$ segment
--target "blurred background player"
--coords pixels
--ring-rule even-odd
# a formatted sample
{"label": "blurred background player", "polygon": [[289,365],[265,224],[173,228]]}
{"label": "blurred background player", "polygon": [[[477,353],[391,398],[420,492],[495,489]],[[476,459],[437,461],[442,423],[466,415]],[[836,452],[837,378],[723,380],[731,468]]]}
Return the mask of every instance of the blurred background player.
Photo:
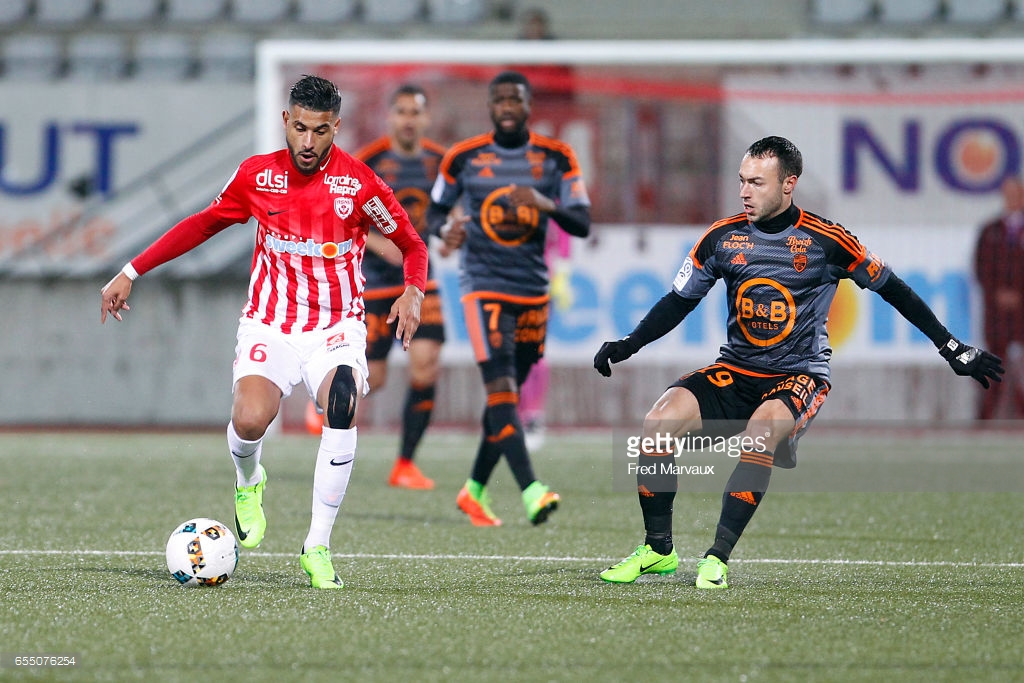
{"label": "blurred background player", "polygon": [[[356,152],[353,156],[363,161],[391,187],[418,232],[424,236],[429,195],[445,150],[442,146],[423,136],[430,123],[426,92],[417,85],[405,84],[391,95],[386,123],[387,133]],[[402,412],[402,435],[399,453],[388,480],[390,486],[429,491],[435,483],[423,474],[412,459],[431,419],[439,370],[440,351],[445,337],[439,288],[429,268],[419,327],[408,349],[408,388]],[[364,298],[366,303],[367,351],[371,397],[373,391],[384,386],[387,380],[387,359],[394,342],[394,323],[388,321],[391,306],[404,289],[402,255],[393,242],[372,229],[367,236],[363,270],[366,279]],[[320,418],[312,404],[307,410],[307,422],[318,431]]]}
{"label": "blurred background player", "polygon": [[[522,492],[522,499],[530,523],[541,524],[557,507],[561,497],[535,478],[518,410],[519,388],[543,353],[547,327],[549,273],[544,254],[549,217],[571,235],[585,237],[590,231],[590,203],[575,153],[566,143],[533,132],[526,126],[531,110],[532,94],[528,80],[519,72],[507,71],[496,76],[488,86],[488,107],[494,130],[453,145],[443,159],[427,218],[432,233],[440,235],[449,249],[460,248],[460,289],[467,330],[486,393],[481,439],[470,477],[457,496],[457,505],[478,526],[498,526],[502,522],[491,510],[486,484],[503,453]],[[463,195],[466,201],[467,216],[448,216]]]}
{"label": "blurred background player", "polygon": [[333,144],[340,124],[341,96],[333,82],[307,75],[293,85],[283,117],[287,148],[244,160],[221,192],[206,209],[179,222],[124,267],[101,291],[101,323],[109,314],[120,321],[135,278],[187,252],[229,226],[255,218],[258,222],[248,299],[239,322],[233,377],[233,401],[226,439],[236,468],[235,521],[239,544],[250,549],[260,545],[267,526],[262,503],[268,475],[261,462],[263,437],[292,388],[302,382],[324,411],[324,421],[314,472],[311,523],[300,553],[300,564],[314,588],[335,589],[343,587],[330,559],[330,536],[353,469],[357,437],[355,417],[358,400],[367,392],[366,331],[363,315],[361,263],[367,234],[373,226],[395,243],[403,256],[405,287],[391,308],[388,324],[397,321],[396,333],[408,349],[419,322],[428,265],[427,249],[389,187],[367,167]]}
{"label": "blurred background player", "polygon": [[982,293],[985,342],[988,349],[1005,360],[1009,371],[1007,381],[993,387],[982,395],[977,415],[978,419],[1024,419],[1024,300],[1024,181],[1018,177],[1007,177],[1001,185],[1003,207],[1000,215],[983,225],[976,243],[974,258],[974,271]]}
{"label": "blurred background player", "polygon": [[[739,459],[725,487],[714,542],[697,565],[696,588],[727,589],[727,566],[732,550],[766,494],[773,467],[795,468],[797,443],[824,402],[831,387],[827,317],[839,280],[845,277],[880,296],[935,344],[940,354],[958,375],[973,377],[986,388],[1004,372],[997,357],[955,339],[921,298],[882,261],[842,226],[798,208],[792,198],[804,165],[800,151],[787,139],[771,135],[750,145],[739,167],[739,196],[744,212],[713,223],[689,253],[668,292],[627,337],[601,345],[593,364],[602,376],[611,376],[610,363],[619,363],[678,326],[721,278],[726,286],[729,308],[727,340],[716,363],[684,375],[669,386],[644,418],[643,437],[699,435],[718,438],[741,434]],[[643,574],[670,574],[680,562],[672,541],[673,504],[678,484],[677,475],[661,463],[673,461],[671,449],[652,448],[640,451],[636,486],[647,536],[634,552],[599,575],[605,582],[632,583]]]}
{"label": "blurred background player", "polygon": [[557,38],[551,30],[550,18],[546,10],[540,7],[530,7],[523,10],[519,18],[519,25],[518,38],[522,40],[553,40]]}

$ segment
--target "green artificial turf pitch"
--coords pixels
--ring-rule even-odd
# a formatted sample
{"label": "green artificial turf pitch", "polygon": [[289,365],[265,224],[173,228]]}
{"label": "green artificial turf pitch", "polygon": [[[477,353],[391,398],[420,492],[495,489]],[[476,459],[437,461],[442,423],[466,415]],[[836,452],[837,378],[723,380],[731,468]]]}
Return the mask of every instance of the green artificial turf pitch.
{"label": "green artificial turf pitch", "polygon": [[[100,433],[0,434],[0,680],[290,681],[295,680],[515,681],[836,680],[1024,680],[1024,484],[1009,482],[1009,491],[785,491],[788,472],[775,471],[772,487],[732,558],[728,592],[701,592],[693,587],[696,558],[711,544],[721,493],[681,492],[675,502],[675,543],[682,559],[677,575],[612,586],[597,578],[601,570],[629,553],[644,536],[635,492],[612,491],[610,433],[553,434],[533,459],[539,477],[562,495],[562,507],[540,528],[529,525],[507,466],[502,462],[490,487],[501,528],[474,528],[453,504],[475,452],[475,434],[429,431],[417,461],[438,486],[430,493],[386,487],[397,435],[361,433],[355,471],[333,535],[334,565],[346,584],[343,591],[315,592],[297,564],[308,521],[316,439],[291,434],[265,444],[267,536],[259,550],[243,550],[234,576],[220,588],[180,588],[164,568],[164,546],[171,529],[190,517],[209,516],[231,525],[233,471],[221,433],[143,434]],[[915,435],[877,440],[818,430],[801,444],[801,465],[837,454],[884,453],[968,461],[981,452],[1013,464],[1021,462],[1019,438],[971,434],[924,443]],[[15,655],[74,655],[75,667],[14,667]]]}

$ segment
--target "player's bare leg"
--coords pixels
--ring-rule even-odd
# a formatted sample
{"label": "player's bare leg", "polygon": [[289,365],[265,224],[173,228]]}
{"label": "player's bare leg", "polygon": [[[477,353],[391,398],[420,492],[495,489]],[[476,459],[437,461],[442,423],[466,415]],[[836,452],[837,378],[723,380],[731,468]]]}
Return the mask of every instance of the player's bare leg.
{"label": "player's bare leg", "polygon": [[281,390],[267,378],[255,375],[240,377],[234,388],[233,402],[230,422],[227,429],[227,438],[230,452],[236,468],[235,503],[235,527],[240,545],[247,548],[256,548],[262,541],[266,528],[266,520],[263,508],[263,496],[267,481],[266,471],[260,463],[263,437],[279,411],[282,394]]}

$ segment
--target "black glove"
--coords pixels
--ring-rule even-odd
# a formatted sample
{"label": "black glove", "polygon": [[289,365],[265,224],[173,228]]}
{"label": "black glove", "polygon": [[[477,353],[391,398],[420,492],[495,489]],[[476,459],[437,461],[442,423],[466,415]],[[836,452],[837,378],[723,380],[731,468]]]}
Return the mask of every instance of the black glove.
{"label": "black glove", "polygon": [[628,336],[620,340],[605,342],[594,357],[594,367],[602,376],[611,377],[611,369],[609,363],[619,363],[629,358],[638,350]]}
{"label": "black glove", "polygon": [[964,344],[954,337],[950,338],[939,350],[940,355],[948,362],[957,375],[964,376],[970,376],[979,382],[985,389],[989,388],[989,379],[998,382],[1002,381],[1001,375],[1005,372],[1000,358],[984,350]]}

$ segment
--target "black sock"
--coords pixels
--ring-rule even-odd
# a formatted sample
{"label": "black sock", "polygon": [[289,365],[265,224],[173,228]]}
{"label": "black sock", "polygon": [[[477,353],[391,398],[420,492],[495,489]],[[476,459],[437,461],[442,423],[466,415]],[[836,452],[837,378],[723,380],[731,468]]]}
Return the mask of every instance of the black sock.
{"label": "black sock", "polygon": [[501,457],[501,450],[487,438],[487,413],[486,408],[481,419],[482,427],[482,434],[471,472],[471,479],[485,486]]}
{"label": "black sock", "polygon": [[484,418],[485,428],[485,439],[495,446],[500,453],[504,454],[520,489],[524,490],[536,480],[525,443],[525,435],[519,416],[517,406],[518,395],[513,392],[496,392],[488,396],[488,403]]}
{"label": "black sock", "polygon": [[678,485],[677,475],[662,470],[662,463],[673,464],[671,453],[665,454],[644,452],[639,456],[637,479],[639,500],[644,520],[646,534],[645,544],[650,545],[653,551],[663,555],[671,554],[673,548],[672,533],[673,505]]}
{"label": "black sock", "polygon": [[434,384],[424,386],[410,385],[403,411],[403,430],[401,448],[401,457],[408,460],[413,460],[416,449],[430,421],[435,398],[436,388]]}
{"label": "black sock", "polygon": [[704,554],[715,556],[727,563],[731,553],[762,499],[770,481],[772,453],[759,453],[749,457],[745,452],[729,479],[723,494],[721,514],[716,531],[714,545]]}

